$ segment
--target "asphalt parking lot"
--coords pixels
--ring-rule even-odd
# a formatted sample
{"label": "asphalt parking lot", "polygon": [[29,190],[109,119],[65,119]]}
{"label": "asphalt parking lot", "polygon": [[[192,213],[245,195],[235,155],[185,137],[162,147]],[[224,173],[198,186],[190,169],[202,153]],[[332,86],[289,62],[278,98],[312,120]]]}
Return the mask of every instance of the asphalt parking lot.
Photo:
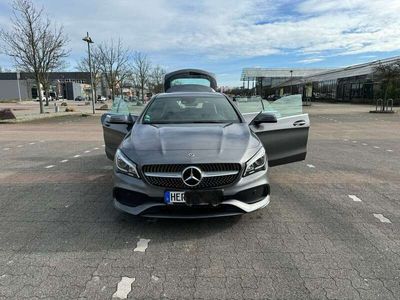
{"label": "asphalt parking lot", "polygon": [[311,125],[307,161],[269,169],[272,193],[270,206],[254,213],[234,218],[196,220],[162,220],[138,218],[116,211],[112,204],[112,162],[106,159],[99,117],[70,116],[16,124],[0,124],[0,299],[109,299],[113,297],[143,299],[159,298],[174,299],[310,299],[400,299],[400,115],[369,114],[367,106],[315,104],[309,109]]}

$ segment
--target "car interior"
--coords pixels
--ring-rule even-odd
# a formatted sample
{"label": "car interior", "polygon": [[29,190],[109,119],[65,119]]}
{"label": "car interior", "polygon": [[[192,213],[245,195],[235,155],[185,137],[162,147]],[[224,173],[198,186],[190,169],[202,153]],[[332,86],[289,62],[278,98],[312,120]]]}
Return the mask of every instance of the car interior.
{"label": "car interior", "polygon": [[186,120],[195,121],[200,121],[209,120],[213,121],[218,120],[229,120],[236,119],[238,116],[232,116],[233,110],[228,112],[225,107],[220,101],[214,101],[214,99],[210,99],[210,100],[198,98],[192,99],[177,99],[162,101],[157,101],[153,104],[151,109],[146,114],[151,116],[149,122],[149,117],[145,118],[145,123],[158,121],[157,120],[182,122]]}

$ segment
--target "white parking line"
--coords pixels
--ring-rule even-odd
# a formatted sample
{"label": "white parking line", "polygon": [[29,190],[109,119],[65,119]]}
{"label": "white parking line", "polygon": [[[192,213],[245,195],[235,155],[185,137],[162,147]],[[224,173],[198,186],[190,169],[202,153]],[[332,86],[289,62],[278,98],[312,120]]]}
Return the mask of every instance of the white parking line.
{"label": "white parking line", "polygon": [[307,164],[307,167],[311,168],[315,168],[315,166],[311,164]]}
{"label": "white parking line", "polygon": [[94,150],[98,150],[100,149],[96,147],[94,148],[92,149]]}
{"label": "white parking line", "polygon": [[44,168],[48,169],[53,168],[55,165],[49,165]]}
{"label": "white parking line", "polygon": [[393,150],[389,149],[385,151],[389,152],[393,152]]}
{"label": "white parking line", "polygon": [[367,146],[369,144],[365,143],[362,143],[363,146]]}
{"label": "white parking line", "polygon": [[354,195],[348,195],[349,199],[350,198],[355,202],[362,202],[362,200],[356,196]]}
{"label": "white parking line", "polygon": [[68,162],[68,159],[63,159],[65,160],[61,160],[60,163],[64,163]]}
{"label": "white parking line", "polygon": [[24,146],[23,145],[19,145],[16,147],[20,148]]}
{"label": "white parking line", "polygon": [[126,299],[129,293],[131,292],[132,288],[132,284],[135,280],[135,278],[123,277],[122,277],[120,282],[118,282],[116,291],[112,296],[113,299]]}
{"label": "white parking line", "polygon": [[375,149],[380,149],[380,147],[378,146],[374,146]]}
{"label": "white parking line", "polygon": [[140,239],[137,243],[137,245],[135,249],[134,248],[134,252],[145,252],[146,248],[147,250],[148,244],[150,241],[150,239]]}
{"label": "white parking line", "polygon": [[4,151],[6,151],[10,150],[10,148],[3,148]]}
{"label": "white parking line", "polygon": [[374,214],[376,213],[372,214],[383,223],[391,223],[391,221],[387,218],[385,217],[381,214]]}
{"label": "white parking line", "polygon": [[82,155],[80,155],[78,154],[72,157],[77,158],[81,156]]}
{"label": "white parking line", "polygon": [[350,141],[348,139],[344,139],[344,141]]}
{"label": "white parking line", "polygon": [[83,152],[85,153],[90,153],[91,151],[90,150],[86,150],[86,151]]}
{"label": "white parking line", "polygon": [[36,142],[33,142],[29,143],[29,145],[34,145],[35,143]]}
{"label": "white parking line", "polygon": [[352,143],[356,143],[358,142],[354,140],[353,142],[352,140]]}

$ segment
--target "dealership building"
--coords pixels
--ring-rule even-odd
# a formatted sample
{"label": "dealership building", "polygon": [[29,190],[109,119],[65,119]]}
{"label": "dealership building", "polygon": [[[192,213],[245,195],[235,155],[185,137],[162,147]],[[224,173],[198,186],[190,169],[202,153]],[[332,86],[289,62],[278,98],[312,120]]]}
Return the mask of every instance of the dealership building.
{"label": "dealership building", "polygon": [[274,93],[272,87],[274,87],[289,80],[294,80],[322,72],[328,69],[303,69],[275,68],[244,68],[241,75],[242,87],[244,89],[249,89],[253,90],[256,95],[260,95],[264,97]]}
{"label": "dealership building", "polygon": [[[243,70],[242,79],[244,88],[247,80],[253,79],[255,92],[263,97],[273,94],[281,96],[285,94],[297,93],[304,94],[302,96],[316,100],[358,103],[375,103],[376,97],[381,97],[380,92],[380,84],[374,77],[376,66],[395,63],[400,63],[400,56],[340,68],[320,70],[316,69],[309,69],[305,72],[308,69],[299,69],[298,73],[294,68],[291,75],[289,69],[278,69],[286,71],[286,78],[282,78],[282,73],[276,69],[265,69],[255,68]],[[244,74],[255,74],[258,76],[250,77],[244,76]]]}
{"label": "dealership building", "polygon": [[[64,99],[72,100],[79,96],[90,96],[90,72],[53,72],[49,73],[50,91]],[[15,72],[12,73],[8,72],[6,73],[0,73],[0,100],[7,100],[20,99],[24,100],[31,99],[38,99],[38,91],[35,79],[33,73]],[[101,85],[98,89],[98,94],[106,95],[106,89]]]}

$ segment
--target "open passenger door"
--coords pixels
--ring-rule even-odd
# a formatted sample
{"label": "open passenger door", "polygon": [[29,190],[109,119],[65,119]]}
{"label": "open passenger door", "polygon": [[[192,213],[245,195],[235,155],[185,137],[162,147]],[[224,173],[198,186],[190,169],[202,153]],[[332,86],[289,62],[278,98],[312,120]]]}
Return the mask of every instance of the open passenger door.
{"label": "open passenger door", "polygon": [[[269,166],[275,166],[303,160],[306,158],[308,135],[310,123],[308,115],[302,112],[302,99],[301,95],[290,95],[279,99],[271,103],[263,99],[261,105],[249,102],[237,102],[240,111],[244,111],[243,115],[248,122],[250,128],[259,138],[263,144],[267,154]],[[276,117],[274,121],[260,122],[256,121],[264,119],[269,120],[268,115],[272,115]],[[262,108],[261,112],[250,112]]]}
{"label": "open passenger door", "polygon": [[106,113],[101,116],[101,121],[103,129],[103,133],[105,146],[105,150],[107,157],[112,161],[116,152],[120,144],[131,130],[135,121],[137,117],[130,114],[129,105],[124,99],[120,98],[116,98],[110,111]]}

